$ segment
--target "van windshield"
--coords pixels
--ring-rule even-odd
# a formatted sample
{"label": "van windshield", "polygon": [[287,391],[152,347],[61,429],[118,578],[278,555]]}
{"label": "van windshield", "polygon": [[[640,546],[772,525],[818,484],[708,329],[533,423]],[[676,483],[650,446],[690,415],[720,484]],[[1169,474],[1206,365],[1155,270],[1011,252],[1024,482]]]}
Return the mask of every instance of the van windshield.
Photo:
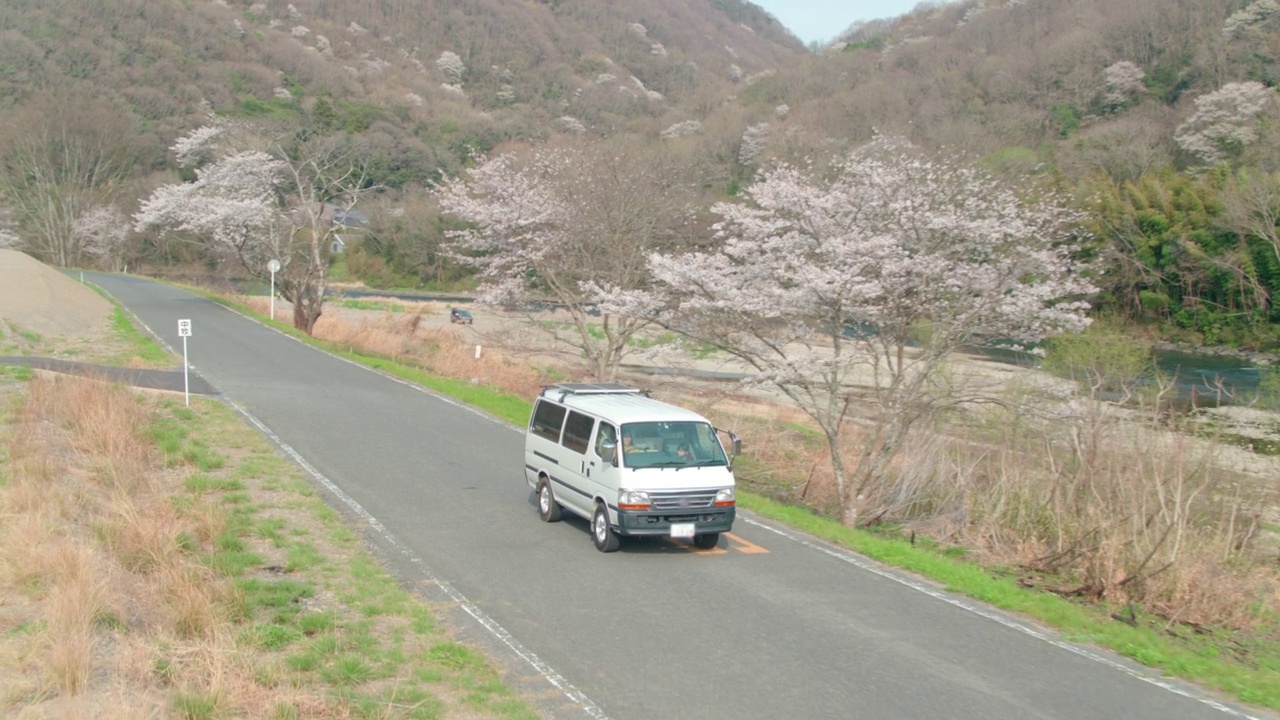
{"label": "van windshield", "polygon": [[727,458],[712,426],[704,422],[645,422],[624,424],[621,429],[623,463],[629,468],[727,465]]}

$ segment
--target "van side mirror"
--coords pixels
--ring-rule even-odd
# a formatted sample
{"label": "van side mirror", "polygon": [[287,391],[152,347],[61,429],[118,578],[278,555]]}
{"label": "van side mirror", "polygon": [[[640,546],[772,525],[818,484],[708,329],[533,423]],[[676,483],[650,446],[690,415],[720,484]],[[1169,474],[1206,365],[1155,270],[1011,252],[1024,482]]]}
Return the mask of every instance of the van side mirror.
{"label": "van side mirror", "polygon": [[714,428],[716,432],[726,434],[730,440],[729,459],[730,465],[734,459],[741,454],[742,446],[741,439],[731,431],[718,428]]}
{"label": "van side mirror", "polygon": [[601,446],[601,456],[604,462],[611,465],[617,465],[617,446],[616,442],[605,441]]}

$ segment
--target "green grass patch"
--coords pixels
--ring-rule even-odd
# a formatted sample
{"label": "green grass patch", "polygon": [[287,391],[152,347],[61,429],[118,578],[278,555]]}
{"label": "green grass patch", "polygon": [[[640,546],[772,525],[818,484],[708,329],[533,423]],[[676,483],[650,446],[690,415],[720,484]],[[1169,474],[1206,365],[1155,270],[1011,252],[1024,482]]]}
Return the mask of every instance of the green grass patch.
{"label": "green grass patch", "polygon": [[30,367],[24,366],[0,366],[0,378],[6,378],[21,382],[26,382],[30,380],[34,377],[34,372]]}
{"label": "green grass patch", "polygon": [[224,504],[231,505],[246,505],[252,503],[252,498],[248,493],[240,492],[233,492],[222,495],[221,499]]}
{"label": "green grass patch", "polygon": [[219,551],[207,558],[208,565],[228,577],[237,577],[243,575],[251,569],[264,565],[265,561],[262,556],[250,550],[244,548],[243,543],[237,538],[229,538],[223,536],[218,539]]}
{"label": "green grass patch", "polygon": [[[128,349],[124,354],[126,360],[140,360],[150,367],[170,367],[178,360],[156,341],[140,332],[121,307],[117,305],[112,315],[112,331],[120,338],[128,343]],[[116,357],[107,364],[122,365],[128,364]]]}
{"label": "green grass patch", "polygon": [[254,455],[243,460],[235,469],[235,476],[242,480],[249,480],[267,478],[285,473],[285,461],[275,456],[262,456]]}
{"label": "green grass patch", "polygon": [[259,537],[269,541],[273,547],[279,548],[284,547],[286,543],[284,531],[286,530],[287,525],[285,520],[278,518],[261,518],[256,521],[255,528],[255,534]]}
{"label": "green grass patch", "polygon": [[478,670],[483,669],[485,665],[483,660],[471,650],[465,646],[451,642],[437,644],[428,651],[427,657],[431,662],[452,670]]}
{"label": "green grass patch", "polygon": [[41,620],[24,620],[5,632],[5,637],[11,637],[37,635],[44,632],[48,625],[47,621]]}
{"label": "green grass patch", "polygon": [[305,570],[322,565],[327,558],[313,546],[305,543],[294,543],[288,547],[286,569],[292,572]]}
{"label": "green grass patch", "polygon": [[285,660],[285,665],[290,669],[297,672],[313,672],[320,668],[324,660],[323,656],[313,651],[310,651],[299,654],[289,655]]}
{"label": "green grass patch", "polygon": [[314,597],[315,587],[312,583],[285,579],[275,580],[265,580],[257,578],[242,578],[235,583],[244,595],[246,604],[253,609],[268,609],[274,613],[284,609],[293,609],[295,613],[300,609],[300,601],[304,599]]}
{"label": "green grass patch", "polygon": [[187,428],[172,418],[162,418],[153,422],[146,431],[155,445],[168,457],[173,458],[177,457],[182,450],[189,432]]}
{"label": "green grass patch", "polygon": [[338,621],[335,613],[330,611],[313,613],[300,617],[298,621],[298,627],[303,634],[309,636],[314,636],[329,632],[335,629]]}
{"label": "green grass patch", "polygon": [[391,301],[356,299],[345,298],[338,301],[339,306],[348,309],[371,311],[380,311],[396,313],[404,313],[408,307],[403,303]]}
{"label": "green grass patch", "polygon": [[184,448],[181,452],[180,457],[183,462],[194,466],[200,470],[206,472],[222,468],[226,463],[227,457],[221,453],[206,446],[202,443],[193,443]]}
{"label": "green grass patch", "polygon": [[216,693],[191,693],[177,692],[173,697],[173,707],[178,716],[184,720],[213,720],[219,716],[219,709],[221,705],[221,697]]}
{"label": "green grass patch", "polygon": [[248,626],[241,631],[238,639],[243,644],[263,650],[272,651],[282,650],[303,637],[299,629],[287,625],[273,624],[256,624]]}
{"label": "green grass patch", "polygon": [[486,387],[472,384],[466,381],[439,377],[420,369],[406,367],[392,361],[373,358],[348,351],[335,350],[336,354],[362,363],[391,375],[410,381],[475,406],[501,419],[522,426],[527,422],[531,406],[530,402],[517,396],[498,392]]}
{"label": "green grass patch", "polygon": [[321,671],[321,679],[333,685],[342,686],[353,686],[365,683],[376,678],[378,674],[373,666],[368,663],[364,657],[353,654],[341,655],[334,660],[332,664]]}
{"label": "green grass patch", "polygon": [[203,473],[195,473],[186,477],[183,483],[184,489],[192,493],[203,493],[220,492],[244,489],[244,484],[237,479],[218,476],[213,476]]}

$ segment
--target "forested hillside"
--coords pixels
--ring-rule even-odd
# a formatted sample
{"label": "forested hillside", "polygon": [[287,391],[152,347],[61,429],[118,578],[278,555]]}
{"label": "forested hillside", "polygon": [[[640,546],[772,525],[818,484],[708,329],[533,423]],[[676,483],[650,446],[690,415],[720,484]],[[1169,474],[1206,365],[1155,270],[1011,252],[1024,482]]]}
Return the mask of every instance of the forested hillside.
{"label": "forested hillside", "polygon": [[[460,281],[466,273],[441,248],[444,226],[426,187],[469,166],[474,156],[531,146],[622,142],[684,157],[704,208],[735,193],[776,162],[821,159],[882,134],[905,136],[922,148],[959,155],[1024,188],[1063,192],[1086,217],[1099,263],[1100,308],[1194,341],[1268,347],[1277,344],[1275,293],[1280,292],[1280,137],[1274,124],[1280,9],[1275,0],[980,0],[922,4],[907,16],[853,27],[833,46],[812,53],[768,15],[744,0],[539,0],[535,2],[388,0],[330,1],[2,0],[0,8],[0,178],[6,241],[59,264],[215,264],[195,246],[128,230],[104,260],[84,219],[105,206],[127,219],[155,186],[178,177],[171,144],[216,114],[278,135],[343,136],[359,143],[371,225],[350,266],[371,281],[433,286]],[[710,238],[704,216],[685,223],[685,233]]]}
{"label": "forested hillside", "polygon": [[[163,0],[43,1],[5,0],[0,6],[0,107],[11,120],[27,109],[42,117],[85,114],[127,125],[121,130],[149,152],[135,159],[148,168],[164,165],[164,149],[177,135],[203,122],[206,104],[220,114],[301,122],[314,119],[316,99],[327,99],[320,122],[351,131],[371,132],[390,165],[392,183],[421,181],[457,164],[473,148],[483,151],[511,138],[534,139],[565,130],[644,130],[661,122],[679,120],[725,94],[735,79],[778,66],[802,53],[802,46],[765,13],[734,1],[711,4],[669,1],[508,3],[497,0],[357,2],[167,2]],[[10,158],[17,138],[6,132]]]}
{"label": "forested hillside", "polygon": [[906,17],[852,27],[839,43],[756,84],[741,98],[758,122],[767,122],[778,103],[790,105],[787,131],[857,143],[878,132],[904,135],[923,146],[960,152],[1021,183],[1033,177],[1076,195],[1106,260],[1101,307],[1201,342],[1277,345],[1275,297],[1280,290],[1280,250],[1276,230],[1280,149],[1274,89],[1280,55],[1280,6],[1273,0],[990,0],[947,4],[923,3]]}

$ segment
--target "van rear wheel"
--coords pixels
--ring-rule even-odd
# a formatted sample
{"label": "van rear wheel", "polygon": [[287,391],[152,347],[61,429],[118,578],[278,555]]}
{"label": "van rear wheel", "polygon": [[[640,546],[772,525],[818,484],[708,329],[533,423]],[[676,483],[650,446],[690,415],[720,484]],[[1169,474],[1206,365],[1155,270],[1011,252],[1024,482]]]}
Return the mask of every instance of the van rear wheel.
{"label": "van rear wheel", "polygon": [[607,507],[602,503],[598,503],[591,524],[591,532],[594,545],[599,551],[607,553],[616,551],[620,545],[620,538],[612,529],[609,524]]}
{"label": "van rear wheel", "polygon": [[696,535],[692,543],[699,549],[710,549],[717,546],[720,535],[720,533],[708,533]]}
{"label": "van rear wheel", "polygon": [[537,488],[538,508],[540,519],[544,522],[550,523],[559,521],[561,519],[562,507],[555,501],[549,482],[544,478],[539,480]]}

